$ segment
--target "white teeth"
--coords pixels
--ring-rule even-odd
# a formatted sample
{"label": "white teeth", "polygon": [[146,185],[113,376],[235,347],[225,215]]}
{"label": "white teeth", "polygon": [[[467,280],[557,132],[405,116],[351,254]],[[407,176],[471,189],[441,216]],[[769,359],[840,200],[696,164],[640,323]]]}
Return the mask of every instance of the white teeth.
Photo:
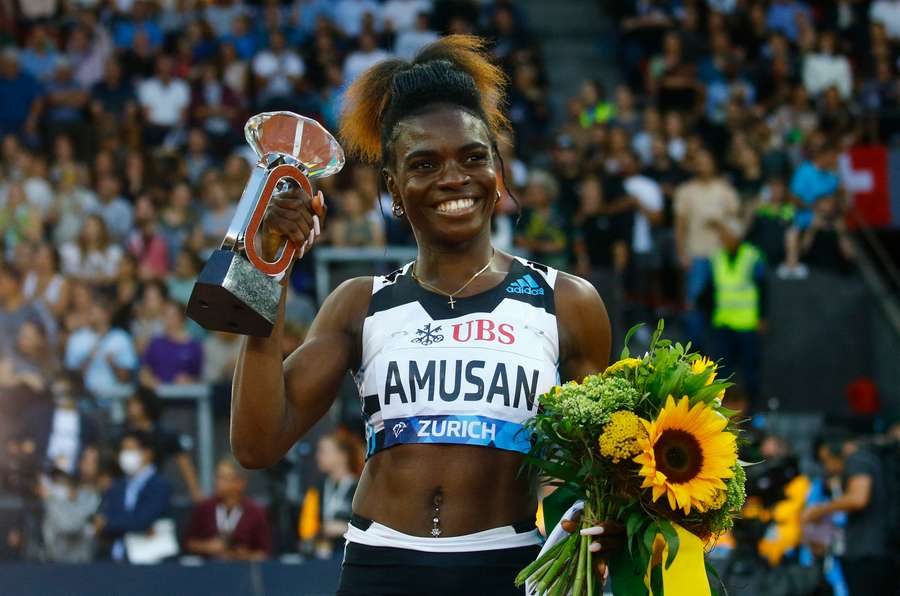
{"label": "white teeth", "polygon": [[436,207],[437,211],[443,213],[451,213],[467,209],[474,205],[474,199],[470,198],[464,198],[466,199],[452,200],[441,203]]}

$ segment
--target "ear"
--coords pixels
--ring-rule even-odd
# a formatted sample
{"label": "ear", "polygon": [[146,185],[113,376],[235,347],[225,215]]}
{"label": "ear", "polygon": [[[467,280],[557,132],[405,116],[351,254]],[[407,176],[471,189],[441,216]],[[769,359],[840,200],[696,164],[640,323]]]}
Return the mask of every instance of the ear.
{"label": "ear", "polygon": [[396,179],[391,171],[387,168],[383,168],[381,172],[386,188],[394,201],[399,201],[401,196]]}

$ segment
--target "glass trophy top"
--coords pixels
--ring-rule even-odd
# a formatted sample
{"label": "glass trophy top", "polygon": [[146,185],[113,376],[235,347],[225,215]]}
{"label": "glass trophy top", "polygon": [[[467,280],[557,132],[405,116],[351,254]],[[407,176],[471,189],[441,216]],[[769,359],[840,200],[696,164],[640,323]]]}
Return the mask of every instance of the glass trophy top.
{"label": "glass trophy top", "polygon": [[288,155],[299,161],[306,169],[306,175],[312,178],[332,175],[340,171],[346,161],[343,150],[331,133],[314,120],[291,112],[279,111],[260,113],[250,118],[244,126],[245,139],[261,159],[268,154]]}

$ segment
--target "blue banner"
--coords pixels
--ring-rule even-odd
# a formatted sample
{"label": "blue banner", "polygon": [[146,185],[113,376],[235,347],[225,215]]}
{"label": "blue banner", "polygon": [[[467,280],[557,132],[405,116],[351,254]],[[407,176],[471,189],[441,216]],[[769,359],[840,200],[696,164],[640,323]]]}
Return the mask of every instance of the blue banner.
{"label": "blue banner", "polygon": [[455,415],[434,415],[384,420],[384,448],[400,444],[419,443],[444,443],[489,446],[512,451],[527,453],[531,446],[530,439],[531,433],[520,424],[481,416]]}

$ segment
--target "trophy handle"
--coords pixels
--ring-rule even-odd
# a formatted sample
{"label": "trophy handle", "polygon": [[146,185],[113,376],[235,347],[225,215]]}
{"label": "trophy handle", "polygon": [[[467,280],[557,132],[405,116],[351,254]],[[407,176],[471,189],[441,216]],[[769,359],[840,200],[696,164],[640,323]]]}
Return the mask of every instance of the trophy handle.
{"label": "trophy handle", "polygon": [[260,271],[271,276],[279,275],[288,269],[298,251],[298,247],[292,242],[288,241],[280,258],[274,262],[267,261],[256,252],[255,239],[267,206],[278,182],[285,177],[295,181],[312,199],[313,195],[311,183],[299,168],[290,164],[280,164],[268,172],[266,181],[248,224],[245,235],[244,250],[249,261]]}

